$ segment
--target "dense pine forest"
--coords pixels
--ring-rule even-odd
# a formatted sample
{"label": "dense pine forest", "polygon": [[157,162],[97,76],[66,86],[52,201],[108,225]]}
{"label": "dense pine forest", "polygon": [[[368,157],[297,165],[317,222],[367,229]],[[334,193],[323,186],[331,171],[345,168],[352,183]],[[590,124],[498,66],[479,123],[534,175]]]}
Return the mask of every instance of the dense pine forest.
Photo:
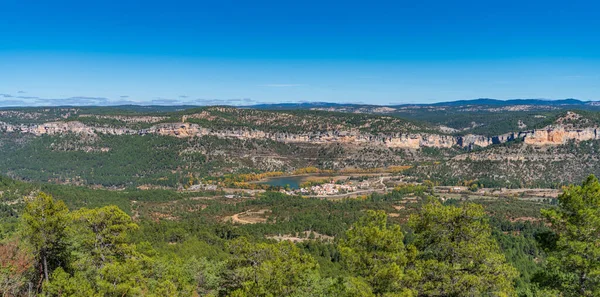
{"label": "dense pine forest", "polygon": [[0,297],[600,297],[600,1],[310,1],[278,1],[0,0]]}
{"label": "dense pine forest", "polygon": [[[284,195],[276,192],[266,192],[256,199],[220,198],[220,192],[182,193],[164,190],[135,190],[115,191],[63,185],[24,183],[4,177],[0,180],[1,205],[0,243],[0,285],[4,296],[376,296],[595,296],[600,293],[597,252],[600,199],[600,182],[591,175],[582,184],[566,188],[557,200],[549,199],[539,202],[510,199],[483,200],[447,199],[443,201],[427,185],[400,187],[389,193],[335,201]],[[258,213],[264,210],[255,224],[242,224],[233,220],[231,215]]]}
{"label": "dense pine forest", "polygon": [[600,297],[600,1],[278,1],[0,0],[0,297]]}

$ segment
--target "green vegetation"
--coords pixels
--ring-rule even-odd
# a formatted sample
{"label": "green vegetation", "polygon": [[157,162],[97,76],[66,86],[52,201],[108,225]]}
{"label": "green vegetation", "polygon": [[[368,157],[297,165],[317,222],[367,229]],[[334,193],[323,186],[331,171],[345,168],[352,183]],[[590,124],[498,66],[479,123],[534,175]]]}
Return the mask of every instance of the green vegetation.
{"label": "green vegetation", "polygon": [[[186,138],[154,135],[64,134],[39,136],[0,131],[0,171],[16,179],[0,176],[0,292],[5,296],[433,296],[596,296],[600,294],[600,233],[600,183],[592,175],[580,186],[568,186],[562,195],[531,199],[518,194],[479,199],[480,191],[494,188],[557,187],[580,181],[590,173],[600,173],[600,141],[569,142],[560,146],[534,147],[518,141],[469,150],[456,147],[408,149],[334,143],[288,143],[262,139],[245,139],[210,136]],[[576,128],[596,126],[600,113],[586,112],[566,118],[566,110],[491,111],[489,106],[459,118],[460,107],[428,112],[411,109],[402,111],[425,123],[388,116],[303,110],[275,111],[213,107],[190,109],[125,107],[113,108],[1,109],[3,122],[21,125],[59,120],[80,121],[93,127],[143,129],[159,124],[183,121],[218,131],[259,130],[284,136],[294,133],[325,134],[348,130],[372,133],[436,132],[434,124],[468,129],[454,134],[478,133],[488,135],[514,131],[515,126],[539,127],[561,121]],[[376,180],[369,173],[382,174],[374,192],[357,197],[332,200],[285,195],[257,182],[263,178],[296,174],[327,174],[340,174],[353,181]],[[437,197],[435,185],[462,186],[469,192]]]}
{"label": "green vegetation", "polygon": [[385,212],[368,211],[347,233],[347,238],[340,243],[340,252],[345,265],[352,274],[357,276],[356,281],[366,281],[365,287],[370,286],[373,295],[378,296],[391,293],[410,296],[411,292],[405,273],[407,265],[415,250],[405,248],[403,241],[404,236],[399,225],[387,226],[387,220]]}
{"label": "green vegetation", "polygon": [[[43,296],[415,296],[544,296],[560,292],[566,296],[593,296],[599,286],[594,278],[597,261],[592,259],[597,242],[595,217],[600,199],[600,183],[593,176],[581,186],[568,188],[559,199],[558,207],[542,211],[551,224],[550,230],[540,220],[543,204],[516,200],[469,202],[450,200],[440,204],[427,186],[403,186],[386,195],[373,195],[363,199],[349,199],[337,202],[289,196],[268,192],[256,199],[237,199],[234,204],[209,195],[199,200],[169,191],[120,191],[92,190],[79,187],[29,184],[1,178],[2,199],[16,215],[1,218],[2,234],[0,241],[0,284],[10,296],[26,295],[30,288]],[[231,215],[257,209],[269,209],[263,224],[233,224],[223,218]],[[98,200],[92,208],[70,202],[70,210],[57,197],[64,197],[68,201],[86,193]],[[278,234],[290,234],[302,240],[296,243],[269,239]],[[122,203],[124,209],[110,205],[113,195],[131,203]],[[511,216],[532,216],[532,221],[508,220]],[[32,196],[41,187],[55,193],[55,198],[42,192]],[[322,239],[314,234],[331,235],[331,240]],[[165,210],[171,217],[160,215]],[[193,209],[198,203],[206,206]]]}
{"label": "green vegetation", "polygon": [[600,175],[600,162],[596,156],[600,150],[600,140],[589,140],[579,142],[571,141],[559,146],[535,147],[518,142],[497,145],[471,152],[465,158],[436,162],[423,162],[405,171],[404,174],[410,175],[422,180],[430,180],[442,185],[460,185],[465,181],[474,180],[480,185],[490,188],[557,188],[583,180],[590,174]]}
{"label": "green vegetation", "polygon": [[492,235],[482,206],[474,204],[466,204],[461,207],[445,206],[438,202],[432,202],[425,206],[419,215],[413,215],[409,223],[414,231],[414,245],[418,253],[415,265],[416,275],[417,291],[426,296],[458,296],[466,294],[473,296],[483,296],[487,295],[504,296],[514,295],[513,282],[517,275],[517,270],[507,263]]}
{"label": "green vegetation", "polygon": [[337,113],[305,110],[290,110],[282,111],[246,109],[241,109],[229,107],[208,107],[204,108],[185,110],[178,114],[182,116],[192,114],[186,121],[213,129],[254,129],[268,132],[287,133],[314,133],[333,132],[337,130],[344,130],[357,129],[363,132],[376,133],[393,133],[427,131],[433,131],[426,123],[417,123],[394,117],[384,117],[366,114]]}
{"label": "green vegetation", "polygon": [[549,253],[544,271],[539,275],[543,283],[559,291],[565,296],[599,296],[600,290],[600,183],[596,177],[590,175],[581,186],[569,186],[559,200],[559,208],[543,210],[544,217],[551,223],[552,233],[548,234],[545,243]]}
{"label": "green vegetation", "polygon": [[[266,110],[215,106],[199,108],[152,107],[14,108],[0,110],[0,172],[21,180],[121,188],[144,186],[170,188],[187,187],[207,181],[222,181],[223,187],[254,188],[258,185],[234,183],[235,177],[246,174],[293,173],[302,168],[314,168],[318,171],[364,170],[402,166],[412,166],[404,174],[446,185],[455,185],[465,180],[475,180],[488,187],[558,187],[579,181],[589,174],[600,174],[600,164],[596,156],[599,150],[598,140],[572,141],[556,146],[531,146],[517,139],[484,147],[445,147],[455,136],[473,134],[488,137],[485,141],[498,142],[494,137],[505,133],[542,128],[551,125],[562,125],[571,129],[592,128],[600,125],[600,114],[596,107],[584,105],[550,106],[520,106],[489,105],[476,104],[400,108],[387,115],[313,110]],[[38,136],[13,131],[24,127],[56,121],[69,122],[77,121],[91,127],[101,128],[113,132],[91,134],[63,133]],[[387,147],[387,137],[407,134],[437,135],[446,141],[438,147],[422,147],[415,149]],[[140,132],[167,123],[175,124],[173,134],[182,121],[188,124],[196,124],[211,135],[185,138]],[[376,138],[377,146],[367,142],[358,145],[339,142],[326,143],[323,139],[347,134],[367,133]],[[236,137],[230,136],[265,132],[270,137]],[[302,136],[303,142],[283,142],[294,138]],[[3,131],[4,122],[16,126]],[[440,124],[456,130],[439,129]],[[573,107],[587,109],[569,111]]]}

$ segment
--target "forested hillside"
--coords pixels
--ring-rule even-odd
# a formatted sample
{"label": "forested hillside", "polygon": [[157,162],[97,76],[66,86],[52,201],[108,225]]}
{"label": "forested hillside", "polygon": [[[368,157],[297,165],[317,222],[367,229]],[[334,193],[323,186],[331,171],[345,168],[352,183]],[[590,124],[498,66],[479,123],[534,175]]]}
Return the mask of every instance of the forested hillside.
{"label": "forested hillside", "polygon": [[[496,110],[491,107],[453,107],[450,111],[464,115],[462,120],[474,122],[467,130],[445,121],[443,113],[431,110],[428,117],[407,120],[395,113],[383,115],[332,111],[239,109],[230,107],[182,108],[83,108],[9,109],[0,111],[0,225],[0,287],[4,296],[592,296],[599,294],[596,257],[600,184],[590,173],[600,173],[597,112],[558,109]],[[508,127],[497,126],[489,113],[512,124]],[[563,186],[584,181],[583,186]]]}
{"label": "forested hillside", "polygon": [[600,1],[258,1],[0,0],[0,297],[600,297]]}
{"label": "forested hillside", "polygon": [[422,180],[431,180],[442,185],[457,185],[464,181],[477,180],[490,187],[555,187],[576,182],[591,174],[600,174],[600,164],[594,153],[600,139],[598,131],[600,113],[596,111],[571,111],[560,105],[501,106],[491,105],[433,106],[396,109],[413,115],[392,113],[382,115],[361,113],[297,110],[246,109],[229,107],[173,108],[87,107],[0,109],[0,173],[23,180],[122,188],[143,186],[179,188],[191,183],[198,184],[226,175],[261,174],[280,172],[290,174],[303,168],[312,167],[332,172],[382,169],[393,166],[412,166],[406,173]]}
{"label": "forested hillside", "polygon": [[[598,290],[594,276],[576,280],[583,272],[591,276],[598,263],[592,260],[576,265],[568,264],[588,254],[579,247],[594,248],[597,237],[593,236],[594,220],[580,223],[571,210],[575,208],[593,215],[600,205],[600,182],[591,176],[582,185],[569,188],[558,198],[558,206],[553,206],[553,200],[535,201],[495,199],[489,200],[447,200],[443,201],[427,186],[404,186],[384,195],[374,194],[358,199],[335,201],[297,197],[268,192],[255,199],[223,199],[220,192],[185,193],[151,190],[107,191],[72,186],[24,183],[5,178],[1,178],[2,208],[0,236],[0,285],[7,296],[24,296],[38,293],[44,296],[384,296],[551,296],[561,292],[565,296],[593,296]],[[251,224],[236,220],[239,213],[255,221]],[[565,232],[566,223],[572,231]]]}

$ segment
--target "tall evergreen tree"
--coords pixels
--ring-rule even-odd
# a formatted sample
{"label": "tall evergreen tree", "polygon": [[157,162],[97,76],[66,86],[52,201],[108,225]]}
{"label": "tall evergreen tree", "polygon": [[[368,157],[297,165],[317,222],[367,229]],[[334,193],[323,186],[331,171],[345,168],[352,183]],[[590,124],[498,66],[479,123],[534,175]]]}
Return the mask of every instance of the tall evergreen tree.
{"label": "tall evergreen tree", "polygon": [[66,249],[66,233],[65,231],[69,221],[68,215],[69,211],[65,204],[59,200],[55,201],[50,195],[40,192],[36,197],[26,203],[25,209],[22,217],[23,221],[23,232],[24,236],[30,243],[34,250],[35,255],[42,272],[45,280],[49,281],[49,276],[53,270],[63,264],[64,266],[64,257]]}
{"label": "tall evergreen tree", "polygon": [[505,258],[491,234],[491,230],[482,206],[474,204],[466,204],[460,207],[444,206],[439,201],[432,201],[425,206],[419,215],[413,215],[410,219],[409,224],[415,232],[415,239],[414,243],[419,253],[414,268],[414,286],[421,296],[514,296],[513,280],[517,277],[516,269],[507,263]]}
{"label": "tall evergreen tree", "polygon": [[372,288],[375,295],[391,294],[406,294],[410,297],[410,291],[406,286],[405,268],[411,255],[406,250],[403,241],[404,237],[399,225],[388,225],[386,212],[380,211],[368,211],[347,233],[347,238],[340,245],[340,251],[345,264],[349,271],[365,280]]}
{"label": "tall evergreen tree", "polygon": [[223,285],[228,289],[230,296],[262,296],[266,297],[283,296],[322,296],[322,291],[317,263],[310,255],[302,253],[294,244],[288,241],[283,241],[276,244],[261,243],[253,244],[248,242],[246,238],[242,237],[233,241],[229,248],[233,256],[228,264],[229,270],[226,277],[228,281]]}
{"label": "tall evergreen tree", "polygon": [[73,213],[73,217],[78,224],[75,225],[75,230],[80,238],[82,248],[91,255],[90,259],[96,267],[101,267],[106,263],[116,259],[123,259],[126,254],[131,253],[132,248],[127,241],[127,237],[128,233],[138,228],[129,215],[128,215],[116,206],[112,205],[100,208],[92,209],[83,208]]}
{"label": "tall evergreen tree", "polygon": [[542,210],[543,215],[551,225],[553,235],[546,243],[550,253],[547,260],[547,266],[545,270],[545,284],[561,291],[564,296],[600,296],[600,183],[596,177],[591,175],[579,186],[574,185],[567,187],[558,199],[558,208],[554,208]]}

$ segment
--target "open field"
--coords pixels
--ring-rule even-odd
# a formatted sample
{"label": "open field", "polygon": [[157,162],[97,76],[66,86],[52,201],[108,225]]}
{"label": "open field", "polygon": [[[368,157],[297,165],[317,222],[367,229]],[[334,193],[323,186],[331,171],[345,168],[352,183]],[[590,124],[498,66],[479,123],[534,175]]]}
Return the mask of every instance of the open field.
{"label": "open field", "polygon": [[243,224],[250,224],[263,223],[267,222],[267,218],[270,211],[269,209],[261,209],[254,211],[248,210],[241,213],[235,214],[229,217],[225,217],[223,220],[227,222],[231,221],[232,223]]}

